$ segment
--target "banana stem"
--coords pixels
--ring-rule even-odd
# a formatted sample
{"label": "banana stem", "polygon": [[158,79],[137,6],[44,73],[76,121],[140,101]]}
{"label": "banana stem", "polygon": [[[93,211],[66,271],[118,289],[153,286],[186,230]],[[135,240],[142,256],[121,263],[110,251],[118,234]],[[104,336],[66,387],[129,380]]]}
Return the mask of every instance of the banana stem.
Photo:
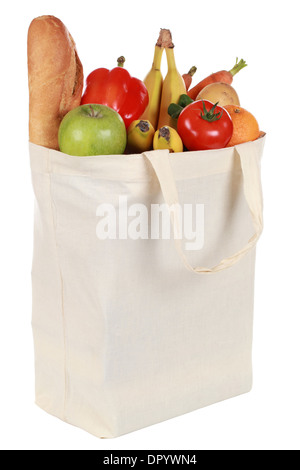
{"label": "banana stem", "polygon": [[174,46],[172,39],[171,31],[168,29],[163,29],[163,28],[160,30],[160,34],[157,42],[156,45],[157,46],[165,48],[173,48]]}
{"label": "banana stem", "polygon": [[166,48],[166,53],[168,66],[168,70],[175,69],[176,69],[175,57],[174,53],[174,49],[172,48]]}
{"label": "banana stem", "polygon": [[164,48],[156,45],[155,47],[154,56],[152,67],[154,69],[159,71],[161,67],[161,64],[162,56]]}

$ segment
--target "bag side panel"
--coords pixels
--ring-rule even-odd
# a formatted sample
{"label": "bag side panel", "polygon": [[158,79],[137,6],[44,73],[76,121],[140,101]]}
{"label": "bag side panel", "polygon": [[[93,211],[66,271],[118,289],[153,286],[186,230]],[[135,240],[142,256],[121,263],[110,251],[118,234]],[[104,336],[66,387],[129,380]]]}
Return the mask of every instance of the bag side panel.
{"label": "bag side panel", "polygon": [[60,269],[63,286],[66,356],[67,387],[65,405],[65,421],[82,428],[99,437],[112,437],[117,435],[116,424],[118,417],[118,411],[112,404],[110,389],[106,384],[107,365],[106,357],[109,339],[107,329],[107,318],[110,306],[106,304],[107,290],[113,289],[116,295],[114,280],[109,278],[110,286],[107,282],[109,275],[111,263],[117,264],[120,260],[113,259],[104,242],[98,239],[96,232],[98,219],[97,214],[98,205],[118,197],[119,184],[110,183],[84,176],[52,174],[52,196],[56,214],[55,232]]}
{"label": "bag side panel", "polygon": [[35,384],[36,404],[46,411],[64,420],[65,392],[66,385],[65,364],[65,352],[62,281],[57,256],[57,251],[54,228],[54,217],[51,199],[51,182],[49,174],[37,172],[32,170],[32,180],[35,196],[34,235],[34,244],[32,270],[32,296],[33,300],[32,309],[32,328],[34,341],[35,361]]}
{"label": "bag side panel", "polygon": [[[128,205],[143,203],[151,213],[151,204],[163,203],[157,180],[146,183],[107,181],[95,178],[56,174],[53,180],[53,197],[57,213],[56,231],[59,256],[64,284],[64,307],[67,329],[67,348],[68,392],[66,410],[68,421],[100,437],[118,436],[249,391],[252,384],[252,366],[251,362],[252,342],[253,290],[255,249],[235,266],[220,273],[197,276],[186,270],[177,254],[173,240],[98,239],[96,232],[98,222],[97,207],[102,203],[113,204],[119,221],[119,195],[128,196]],[[241,247],[252,234],[253,228],[250,214],[244,199],[240,169],[236,168],[233,172],[197,179],[192,182],[178,184],[180,200],[184,203],[205,203],[206,210],[204,250],[187,253],[192,264],[212,264]]]}
{"label": "bag side panel", "polygon": [[[121,435],[250,391],[252,386],[252,344],[255,248],[234,266],[220,273],[197,275],[186,270],[175,248],[173,240],[110,240],[105,243],[109,261],[99,266],[99,277],[105,280],[106,289],[103,299],[104,309],[107,313],[105,362],[106,366],[105,386],[109,392],[117,418],[117,433]],[[180,201],[184,203],[205,203],[205,237],[203,249],[199,252],[187,252],[192,265],[212,265],[243,246],[253,233],[253,224],[244,197],[239,168],[232,174],[217,175],[196,180],[191,184],[178,184]],[[130,185],[128,189],[133,203],[143,200],[145,204],[162,202],[160,195],[146,199],[150,189]]]}

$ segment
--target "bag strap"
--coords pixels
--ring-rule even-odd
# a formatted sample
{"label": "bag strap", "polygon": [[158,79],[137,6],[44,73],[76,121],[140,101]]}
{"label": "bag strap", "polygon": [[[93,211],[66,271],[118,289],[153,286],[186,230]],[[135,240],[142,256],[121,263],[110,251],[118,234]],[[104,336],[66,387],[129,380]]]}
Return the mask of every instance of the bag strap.
{"label": "bag strap", "polygon": [[[255,246],[263,230],[263,203],[260,173],[260,156],[254,146],[242,144],[234,149],[240,159],[243,178],[244,195],[252,217],[255,232],[246,245],[238,252],[220,261],[220,263],[212,267],[193,267],[187,259],[183,250],[181,240],[174,236],[174,241],[179,255],[187,269],[197,274],[218,272],[233,266]],[[159,151],[145,152],[144,155],[151,164],[158,179],[165,202],[168,206],[173,208],[170,212],[174,233],[180,233],[179,221],[180,219],[176,210],[179,204],[176,183],[170,163],[169,151]]]}

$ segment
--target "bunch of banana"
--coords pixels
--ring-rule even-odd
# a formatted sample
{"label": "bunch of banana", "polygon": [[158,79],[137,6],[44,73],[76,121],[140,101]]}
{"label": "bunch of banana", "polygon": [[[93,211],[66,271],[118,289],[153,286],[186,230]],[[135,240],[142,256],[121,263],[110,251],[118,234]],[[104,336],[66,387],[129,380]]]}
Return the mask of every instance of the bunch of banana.
{"label": "bunch of banana", "polygon": [[161,64],[162,56],[164,48],[162,45],[161,33],[155,46],[154,57],[152,67],[144,79],[144,83],[148,91],[149,97],[149,102],[147,107],[143,114],[142,113],[141,119],[145,120],[149,120],[155,130],[157,127],[160,107],[162,87],[163,85],[163,77],[161,71]]}
{"label": "bunch of banana", "polygon": [[174,52],[174,45],[172,42],[171,32],[167,30],[169,34],[168,35],[165,44],[165,48],[167,59],[168,67],[168,71],[163,83],[160,107],[159,117],[158,124],[158,129],[166,125],[176,129],[176,122],[168,113],[168,108],[171,103],[177,103],[181,94],[186,94],[186,89],[184,81],[181,75],[178,71],[176,67]]}
{"label": "bunch of banana", "polygon": [[[181,94],[186,94],[186,87],[183,79],[176,67],[174,52],[174,47],[170,30],[161,28],[159,37],[155,47],[153,63],[151,68],[144,81],[149,94],[149,103],[146,109],[140,118],[141,121],[150,123],[152,128],[148,125],[151,136],[157,130],[162,132],[157,132],[153,141],[153,149],[168,148],[174,152],[178,152],[182,151],[182,142],[176,130],[176,120],[171,117],[168,113],[168,108],[171,103],[177,103]],[[149,149],[149,138],[141,138],[141,127],[136,123],[130,134],[130,149],[136,148],[139,151],[145,151]],[[168,67],[168,71],[164,80],[160,68],[164,48],[166,52]],[[145,142],[145,149],[142,148],[141,142]],[[168,139],[164,138],[167,132]],[[145,123],[141,126],[145,127]]]}

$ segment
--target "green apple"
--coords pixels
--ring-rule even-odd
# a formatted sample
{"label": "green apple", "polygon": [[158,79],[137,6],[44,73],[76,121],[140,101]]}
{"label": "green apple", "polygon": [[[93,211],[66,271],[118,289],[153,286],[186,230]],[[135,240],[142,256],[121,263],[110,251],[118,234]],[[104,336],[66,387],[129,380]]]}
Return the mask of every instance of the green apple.
{"label": "green apple", "polygon": [[64,153],[75,156],[87,156],[100,155],[123,154],[125,150],[127,139],[126,127],[120,115],[114,110],[105,105],[95,104],[87,104],[76,107],[65,115],[60,125],[58,136],[60,150]]}

